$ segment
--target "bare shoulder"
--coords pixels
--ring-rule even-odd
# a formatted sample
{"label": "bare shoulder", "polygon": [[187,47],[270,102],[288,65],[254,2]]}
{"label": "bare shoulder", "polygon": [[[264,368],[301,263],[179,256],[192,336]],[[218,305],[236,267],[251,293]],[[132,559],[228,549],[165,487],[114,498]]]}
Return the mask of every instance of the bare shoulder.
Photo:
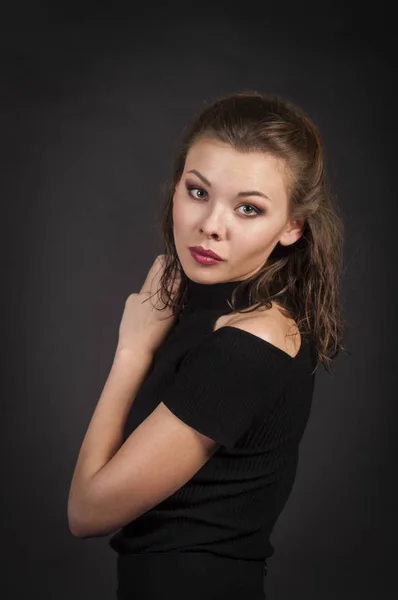
{"label": "bare shoulder", "polygon": [[295,321],[284,316],[278,309],[277,305],[273,305],[272,309],[265,311],[254,311],[246,315],[244,314],[224,315],[217,320],[214,331],[226,326],[235,327],[252,334],[277,347],[289,355],[294,358],[300,349],[301,343],[301,336],[299,330]]}

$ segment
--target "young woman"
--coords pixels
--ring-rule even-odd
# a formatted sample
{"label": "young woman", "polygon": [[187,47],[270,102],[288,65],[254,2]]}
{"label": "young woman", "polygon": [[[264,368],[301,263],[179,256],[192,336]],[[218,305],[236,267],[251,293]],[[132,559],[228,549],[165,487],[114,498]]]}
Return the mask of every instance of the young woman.
{"label": "young woman", "polygon": [[316,127],[299,108],[281,98],[245,91],[220,98],[200,112],[183,136],[160,224],[164,242],[164,254],[157,257],[140,292],[131,294],[125,303],[113,365],[83,442],[71,484],[68,506],[69,529],[81,538],[113,534],[109,546],[117,552],[118,600],[170,597],[175,599],[263,599],[267,560],[275,551],[269,539],[275,524],[290,495],[297,468],[299,446],[310,414],[316,370],[320,364],[332,375],[332,362],[344,347],[340,295],[343,236],[343,224],[328,192],[321,140]]}

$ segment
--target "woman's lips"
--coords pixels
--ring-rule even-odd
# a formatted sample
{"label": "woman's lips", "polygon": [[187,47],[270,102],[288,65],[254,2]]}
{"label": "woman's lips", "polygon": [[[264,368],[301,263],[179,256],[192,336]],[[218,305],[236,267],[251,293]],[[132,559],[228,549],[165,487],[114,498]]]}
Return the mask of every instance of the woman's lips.
{"label": "woman's lips", "polygon": [[211,265],[220,263],[222,260],[215,259],[204,255],[194,251],[190,249],[190,252],[193,258],[199,263],[205,265]]}

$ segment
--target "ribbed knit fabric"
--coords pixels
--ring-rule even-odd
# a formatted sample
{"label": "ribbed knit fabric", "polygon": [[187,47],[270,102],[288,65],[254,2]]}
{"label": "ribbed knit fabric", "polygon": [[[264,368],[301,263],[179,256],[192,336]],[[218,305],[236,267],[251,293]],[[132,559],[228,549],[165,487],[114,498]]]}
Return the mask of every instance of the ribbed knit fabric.
{"label": "ribbed knit fabric", "polygon": [[[315,377],[311,372],[315,365],[315,354],[311,343],[302,336],[301,348],[294,358],[275,346],[252,334],[231,326],[222,327],[214,332],[213,327],[219,316],[232,312],[227,303],[239,281],[206,285],[190,280],[185,308],[156,353],[152,366],[135,399],[125,427],[126,439],[161,401],[181,420],[219,443],[220,447],[207,463],[179,490],[113,535],[108,544],[120,555],[159,553],[199,553],[265,563],[274,551],[270,538],[274,525],[290,494],[295,479],[300,442],[310,413]],[[249,297],[243,293],[238,302],[238,308],[249,307]]]}

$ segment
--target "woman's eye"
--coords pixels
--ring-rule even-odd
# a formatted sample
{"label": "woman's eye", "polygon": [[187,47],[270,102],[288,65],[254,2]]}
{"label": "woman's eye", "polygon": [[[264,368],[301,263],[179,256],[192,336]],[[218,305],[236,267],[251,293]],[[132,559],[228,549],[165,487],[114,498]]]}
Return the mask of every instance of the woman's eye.
{"label": "woman's eye", "polygon": [[244,208],[242,207],[248,208],[255,211],[255,213],[251,212],[248,216],[251,216],[253,214],[261,214],[262,211],[259,209],[251,205],[247,204],[242,206],[238,208]]}
{"label": "woman's eye", "polygon": [[[187,190],[188,190],[190,195],[192,196],[191,192],[194,190],[195,190],[206,193],[205,190],[202,189],[194,186],[187,186]],[[204,199],[202,198],[196,198],[199,199]],[[193,197],[195,197],[194,195]]]}
{"label": "woman's eye", "polygon": [[[250,217],[254,214],[256,215],[261,214],[265,211],[249,204],[245,204],[238,207],[241,208],[249,208],[252,212],[244,214],[244,216],[246,216]],[[205,198],[202,196],[197,197],[192,195],[192,192],[196,191],[202,193],[206,196],[206,191],[201,188],[194,186],[190,185],[186,186],[189,195],[195,199],[201,200]]]}

